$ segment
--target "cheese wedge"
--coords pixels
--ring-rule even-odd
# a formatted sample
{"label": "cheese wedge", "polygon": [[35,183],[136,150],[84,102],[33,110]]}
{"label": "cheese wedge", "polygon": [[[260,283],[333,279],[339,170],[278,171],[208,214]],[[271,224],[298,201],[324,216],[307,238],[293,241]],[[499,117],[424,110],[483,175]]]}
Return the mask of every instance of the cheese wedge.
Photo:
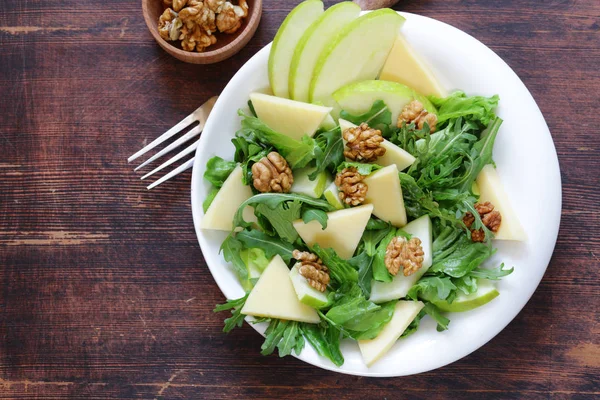
{"label": "cheese wedge", "polygon": [[419,301],[398,301],[395,307],[393,317],[375,339],[369,340],[359,340],[358,344],[365,363],[369,367],[389,351],[409,325],[425,305]]}
{"label": "cheese wedge", "polygon": [[498,231],[495,235],[495,239],[500,240],[507,240],[524,241],[528,238],[518,218],[511,205],[503,186],[497,171],[492,165],[486,165],[479,174],[476,180],[480,195],[480,202],[488,201],[492,203],[496,210],[500,212],[502,219],[500,227]]}
{"label": "cheese wedge", "polygon": [[[232,224],[234,216],[241,204],[253,195],[251,188],[243,184],[242,179],[243,171],[239,164],[231,173],[218,192],[210,206],[202,218],[200,226],[203,229],[211,229],[216,230],[231,231],[233,228]],[[251,206],[249,206],[244,209],[243,217],[246,222],[258,222]]]}
{"label": "cheese wedge", "polygon": [[[415,157],[398,146],[385,139],[384,139],[380,146],[386,149],[386,151],[384,155],[377,158],[376,163],[382,166],[387,166],[395,164],[400,172],[414,163]],[[339,125],[342,132],[349,128],[356,127],[356,125],[344,119],[339,119]],[[347,143],[344,139],[344,145]]]}
{"label": "cheese wedge", "polygon": [[315,220],[305,223],[301,220],[298,220],[293,223],[294,227],[302,239],[310,246],[317,244],[323,248],[332,248],[341,258],[348,259],[352,257],[361,238],[373,210],[373,205],[363,205],[356,207],[330,212],[328,214],[327,228],[323,230],[320,223]]}
{"label": "cheese wedge", "polygon": [[260,317],[273,318],[303,322],[314,323],[320,323],[320,317],[314,309],[300,302],[297,296],[290,277],[290,271],[281,257],[277,254],[269,264],[250,293],[240,313]]}
{"label": "cheese wedge", "polygon": [[414,89],[418,92],[424,95],[434,95],[438,97],[447,97],[447,92],[432,73],[426,64],[401,34],[397,39],[382,69],[379,79],[401,83]]}
{"label": "cheese wedge", "polygon": [[407,224],[407,217],[400,182],[398,168],[393,164],[374,172],[362,181],[367,184],[368,189],[364,204],[373,204],[373,214],[384,221],[388,222],[397,227],[401,227]]}
{"label": "cheese wedge", "polygon": [[284,134],[299,141],[304,135],[313,136],[331,112],[332,108],[282,98],[259,93],[251,93],[250,98],[258,118],[275,131],[279,133]]}

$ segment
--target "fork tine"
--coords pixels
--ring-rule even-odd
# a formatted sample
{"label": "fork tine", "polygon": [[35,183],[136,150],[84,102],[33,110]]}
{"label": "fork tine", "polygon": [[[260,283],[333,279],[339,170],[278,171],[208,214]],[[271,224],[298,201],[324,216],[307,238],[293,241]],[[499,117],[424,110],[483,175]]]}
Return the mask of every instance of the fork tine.
{"label": "fork tine", "polygon": [[177,161],[187,155],[196,150],[199,144],[199,140],[198,140],[175,156],[150,172],[140,178],[142,180],[143,180]]}
{"label": "fork tine", "polygon": [[169,173],[162,177],[158,180],[147,187],[148,191],[155,187],[177,175],[182,172],[192,167],[194,163],[195,157],[185,162],[187,163],[183,164]]}
{"label": "fork tine", "polygon": [[137,171],[145,166],[150,163],[166,154],[192,138],[199,135],[204,127],[203,122],[201,124],[195,127],[180,138],[175,141],[145,161],[133,170]]}
{"label": "fork tine", "polygon": [[184,118],[184,119],[164,133],[156,139],[136,153],[129,157],[127,161],[130,162],[134,160],[170,138],[193,123],[196,119],[193,113]]}
{"label": "fork tine", "polygon": [[205,120],[212,109],[219,96],[213,96],[192,113],[149,144],[128,158],[128,162],[131,162],[147,152],[170,138],[199,119]]}

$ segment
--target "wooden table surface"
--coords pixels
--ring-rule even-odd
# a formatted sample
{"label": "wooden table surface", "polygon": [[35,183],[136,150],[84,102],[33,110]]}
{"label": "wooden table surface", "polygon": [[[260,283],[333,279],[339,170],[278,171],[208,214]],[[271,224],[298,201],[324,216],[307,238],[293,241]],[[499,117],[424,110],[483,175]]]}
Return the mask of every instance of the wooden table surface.
{"label": "wooden table surface", "polygon": [[451,365],[419,376],[387,379],[352,377],[320,370],[295,359],[259,356],[261,337],[248,326],[226,335],[221,332],[223,315],[212,314],[213,305],[224,300],[206,266],[193,229],[190,204],[189,172],[149,193],[125,159],[223,88],[230,78],[257,51],[272,40],[277,28],[296,1],[266,0],[260,29],[247,47],[234,58],[213,66],[184,65],[157,47],[143,23],[140,0],[0,1],[0,398],[120,398],[222,399],[241,398],[327,398],[578,399],[600,397],[600,227],[600,138],[598,105],[600,98],[600,2],[593,0],[403,0],[396,8],[439,19],[471,34],[496,51],[520,76],[534,96],[550,127],[560,160],[563,183],[563,211],[559,239],[548,272],[527,306],[505,330],[475,353]]}

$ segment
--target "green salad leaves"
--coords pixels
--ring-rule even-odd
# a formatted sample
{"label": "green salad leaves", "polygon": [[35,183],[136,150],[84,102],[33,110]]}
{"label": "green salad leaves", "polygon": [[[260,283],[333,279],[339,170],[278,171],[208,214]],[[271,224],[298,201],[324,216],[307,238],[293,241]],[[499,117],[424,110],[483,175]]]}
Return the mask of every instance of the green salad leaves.
{"label": "green salad leaves", "polygon": [[[208,162],[205,177],[214,187],[203,204],[206,210],[233,169],[239,164],[243,170],[243,183],[252,187],[254,195],[242,203],[233,218],[233,228],[222,244],[221,251],[246,292],[246,296],[215,307],[215,311],[230,311],[231,315],[225,321],[225,333],[241,325],[244,318],[241,310],[259,276],[274,256],[279,255],[290,268],[295,263],[293,250],[308,251],[316,255],[326,267],[330,278],[326,293],[326,305],[316,310],[322,322],[315,324],[270,318],[256,318],[254,322],[266,324],[262,354],[271,354],[277,350],[280,357],[301,352],[307,342],[321,355],[340,367],[344,362],[339,343],[344,338],[363,340],[376,338],[392,318],[398,299],[380,304],[369,301],[373,282],[390,282],[394,279],[385,264],[387,246],[394,237],[403,236],[410,240],[409,234],[372,215],[352,259],[343,259],[333,249],[303,242],[293,225],[295,221],[316,221],[323,230],[329,226],[329,212],[337,210],[325,199],[294,193],[258,193],[252,186],[251,166],[272,151],[276,151],[284,157],[292,169],[312,167],[308,180],[315,180],[326,171],[330,178],[345,168],[356,168],[361,175],[368,175],[383,167],[375,163],[349,162],[344,158],[344,144],[339,126],[296,140],[272,129],[257,117],[250,102],[251,115],[239,110],[241,128],[232,140],[235,149],[234,162],[213,156]],[[421,130],[413,124],[397,127],[389,107],[380,99],[366,113],[355,115],[342,110],[339,116],[357,125],[364,123],[381,131],[383,136],[415,157],[416,161],[399,175],[406,212],[410,220],[429,215],[433,228],[433,264],[410,289],[404,299],[424,302],[425,306],[404,332],[405,337],[417,331],[423,318],[433,318],[439,331],[448,329],[451,320],[436,305],[451,303],[459,296],[476,293],[481,279],[498,280],[514,271],[502,264],[493,268],[483,266],[495,253],[491,240],[493,233],[486,228],[475,208],[479,196],[471,189],[485,164],[493,164],[492,151],[502,120],[495,115],[499,97],[468,96],[462,92],[456,92],[446,98],[429,97],[438,117],[435,129],[426,124]],[[485,242],[474,242],[462,219],[467,211],[475,217],[471,229],[481,229],[485,234]],[[255,218],[246,222],[244,210],[252,208]]]}

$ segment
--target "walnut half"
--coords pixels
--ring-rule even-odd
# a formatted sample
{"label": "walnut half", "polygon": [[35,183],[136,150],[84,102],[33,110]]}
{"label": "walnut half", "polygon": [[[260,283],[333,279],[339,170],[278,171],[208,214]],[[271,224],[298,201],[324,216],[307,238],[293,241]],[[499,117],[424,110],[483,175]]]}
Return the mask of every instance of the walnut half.
{"label": "walnut half", "polygon": [[[499,230],[502,220],[500,212],[494,209],[494,205],[488,201],[481,203],[476,203],[474,207],[479,214],[483,224],[491,231],[495,233]],[[467,227],[471,230],[471,238],[473,242],[485,242],[485,232],[481,229],[470,229],[476,219],[471,212],[467,212],[463,218],[463,221]]]}
{"label": "walnut half", "polygon": [[356,206],[363,203],[368,190],[368,185],[363,182],[365,176],[359,174],[356,168],[352,167],[348,168],[345,168],[335,176],[335,183],[339,190],[339,198],[345,203],[352,206]]}
{"label": "walnut half", "polygon": [[302,252],[298,250],[294,250],[292,254],[295,259],[301,264],[298,270],[301,275],[306,278],[310,286],[324,293],[330,281],[330,278],[328,269],[316,255],[309,252]]}
{"label": "walnut half", "polygon": [[402,266],[404,276],[408,276],[414,273],[422,267],[424,256],[424,252],[419,238],[414,237],[409,240],[402,236],[398,236],[393,238],[387,246],[384,259],[386,267],[392,276],[396,276]]}
{"label": "walnut half", "polygon": [[417,100],[413,100],[407,105],[403,109],[399,116],[398,115],[397,126],[400,128],[405,125],[413,123],[417,129],[422,130],[426,121],[428,125],[431,133],[436,131],[437,117],[434,113],[429,113],[424,107],[422,103]]}
{"label": "walnut half", "polygon": [[366,123],[362,123],[360,126],[349,128],[343,131],[342,135],[346,143],[343,156],[354,161],[367,162],[373,162],[377,160],[377,158],[384,155],[387,150],[380,145],[384,140],[380,130],[370,128]]}
{"label": "walnut half", "polygon": [[285,158],[276,152],[271,152],[266,156],[252,166],[253,186],[259,191],[264,193],[268,192],[285,193],[289,192],[294,180],[292,172]]}

